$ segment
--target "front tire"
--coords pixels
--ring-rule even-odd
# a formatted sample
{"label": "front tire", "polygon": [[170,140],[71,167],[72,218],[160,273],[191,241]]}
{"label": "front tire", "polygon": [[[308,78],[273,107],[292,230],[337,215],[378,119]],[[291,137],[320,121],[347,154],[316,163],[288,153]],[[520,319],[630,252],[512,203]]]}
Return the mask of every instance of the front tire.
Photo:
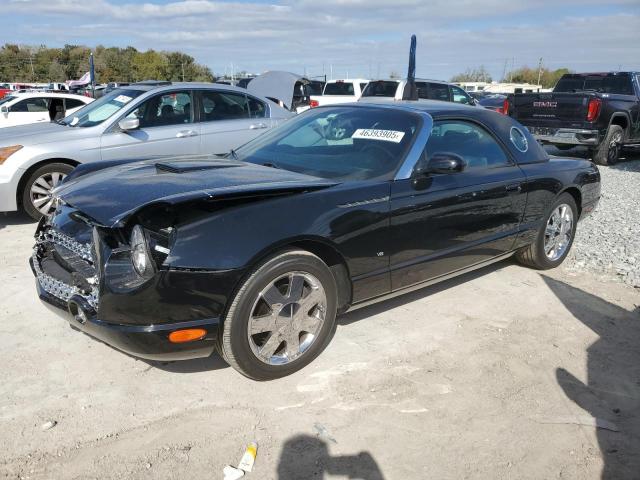
{"label": "front tire", "polygon": [[21,196],[23,209],[29,216],[35,220],[39,220],[42,216],[50,216],[55,208],[51,192],[75,167],[66,163],[53,162],[44,165],[36,169],[28,178],[23,187]]}
{"label": "front tire", "polygon": [[570,250],[575,236],[578,218],[577,206],[573,197],[569,193],[564,193],[559,196],[550,209],[537,234],[534,242],[517,253],[516,257],[519,262],[525,265],[536,269],[543,270],[554,268],[558,266],[564,261]]}
{"label": "front tire", "polygon": [[329,341],[334,330],[337,307],[337,287],[333,275],[325,263],[315,255],[301,250],[289,250],[269,258],[255,268],[237,293],[225,318],[219,343],[223,358],[235,369],[244,375],[255,380],[270,380],[288,375],[304,367],[320,354]]}
{"label": "front tire", "polygon": [[599,165],[615,165],[618,161],[619,156],[623,141],[624,135],[622,127],[615,125],[610,125],[610,126],[605,137],[599,146],[593,151],[593,161]]}

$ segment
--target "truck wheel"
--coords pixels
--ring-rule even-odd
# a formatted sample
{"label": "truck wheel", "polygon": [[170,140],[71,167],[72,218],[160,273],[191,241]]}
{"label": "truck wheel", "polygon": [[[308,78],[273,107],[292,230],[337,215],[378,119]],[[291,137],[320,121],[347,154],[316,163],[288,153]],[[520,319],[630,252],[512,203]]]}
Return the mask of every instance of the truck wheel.
{"label": "truck wheel", "polygon": [[56,186],[73,170],[73,166],[65,163],[53,162],[44,165],[36,169],[29,177],[23,187],[22,194],[22,206],[26,213],[35,220],[39,220],[43,216],[50,216],[53,212],[54,208],[51,191]]}
{"label": "truck wheel", "polygon": [[623,141],[623,128],[617,125],[610,125],[610,126],[605,137],[601,143],[595,150],[593,156],[593,160],[596,164],[603,165],[613,165],[617,163]]}
{"label": "truck wheel", "polygon": [[269,380],[288,375],[304,367],[320,354],[329,341],[334,330],[337,307],[337,288],[333,275],[325,263],[315,255],[301,250],[289,250],[269,258],[257,267],[238,291],[225,318],[219,341],[219,348],[224,359],[234,368],[247,377],[257,380]]}
{"label": "truck wheel", "polygon": [[563,262],[571,248],[575,235],[578,218],[577,207],[573,196],[563,192],[553,204],[545,218],[536,236],[535,242],[517,252],[516,257],[519,262],[525,265],[536,269],[543,270],[554,268],[558,266]]}

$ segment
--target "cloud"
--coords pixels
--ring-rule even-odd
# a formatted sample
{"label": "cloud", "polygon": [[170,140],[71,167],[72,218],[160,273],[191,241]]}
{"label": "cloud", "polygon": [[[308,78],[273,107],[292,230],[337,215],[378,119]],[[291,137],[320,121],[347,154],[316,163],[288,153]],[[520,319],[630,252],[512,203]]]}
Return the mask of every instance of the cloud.
{"label": "cloud", "polygon": [[418,37],[418,75],[446,78],[471,66],[485,65],[496,78],[501,75],[506,63],[536,65],[540,56],[549,67],[567,66],[576,70],[607,70],[619,67],[640,69],[640,2],[636,0],[618,0],[605,4],[595,0],[567,0],[559,4],[554,0],[483,0],[431,0],[283,0],[277,4],[199,0],[163,3],[118,3],[114,0],[11,0],[4,10],[18,20],[4,28],[5,35],[22,43],[45,44],[72,42],[92,45],[101,44],[185,51],[221,73],[233,62],[235,68],[258,72],[268,69],[286,69],[313,74],[329,73],[333,69],[335,75],[386,76],[392,71],[405,72],[409,37],[414,32]]}

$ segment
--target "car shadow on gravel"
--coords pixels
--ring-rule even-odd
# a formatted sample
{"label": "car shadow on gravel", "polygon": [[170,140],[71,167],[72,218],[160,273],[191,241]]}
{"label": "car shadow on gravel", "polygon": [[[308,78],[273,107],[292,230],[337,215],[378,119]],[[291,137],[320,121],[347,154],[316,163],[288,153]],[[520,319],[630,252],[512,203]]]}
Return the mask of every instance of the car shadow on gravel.
{"label": "car shadow on gravel", "polygon": [[369,480],[384,480],[384,476],[376,462],[369,452],[364,451],[353,455],[347,455],[331,456],[326,442],[316,437],[307,435],[297,435],[287,440],[283,447],[277,469],[277,480],[323,479],[325,473],[342,478]]}
{"label": "car shadow on gravel", "polygon": [[6,213],[0,213],[0,230],[7,226],[14,225],[23,225],[31,223],[35,224],[35,220],[34,220],[24,213],[20,212],[10,212]]}
{"label": "car shadow on gravel", "polygon": [[542,275],[544,282],[569,311],[600,337],[587,350],[587,375],[586,384],[561,367],[556,370],[556,378],[567,397],[592,416],[597,427],[596,432],[604,464],[601,479],[640,479],[640,307],[630,312],[601,298],[557,280]]}

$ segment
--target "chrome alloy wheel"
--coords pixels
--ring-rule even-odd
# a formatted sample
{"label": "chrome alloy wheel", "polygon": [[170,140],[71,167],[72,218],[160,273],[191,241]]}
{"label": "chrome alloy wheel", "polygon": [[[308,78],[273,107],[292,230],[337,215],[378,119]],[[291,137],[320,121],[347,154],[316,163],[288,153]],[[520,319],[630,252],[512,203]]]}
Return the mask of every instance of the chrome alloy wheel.
{"label": "chrome alloy wheel", "polygon": [[66,176],[66,174],[59,172],[50,172],[42,175],[35,180],[30,189],[30,198],[33,205],[42,215],[46,216],[50,215],[55,207],[53,197],[51,192]]}
{"label": "chrome alloy wheel", "polygon": [[561,204],[553,211],[548,220],[545,231],[544,248],[545,254],[549,260],[556,261],[564,255],[571,241],[571,237],[573,229],[573,212],[570,206],[566,204]]}
{"label": "chrome alloy wheel", "polygon": [[612,164],[616,162],[618,158],[619,154],[620,146],[622,143],[623,137],[622,132],[617,132],[611,139],[607,153],[608,162]]}
{"label": "chrome alloy wheel", "polygon": [[251,348],[255,356],[264,363],[274,365],[284,365],[298,358],[306,352],[314,342],[325,320],[327,301],[325,290],[319,280],[308,272],[294,271],[278,277],[262,290],[252,307],[248,325],[248,337]]}

